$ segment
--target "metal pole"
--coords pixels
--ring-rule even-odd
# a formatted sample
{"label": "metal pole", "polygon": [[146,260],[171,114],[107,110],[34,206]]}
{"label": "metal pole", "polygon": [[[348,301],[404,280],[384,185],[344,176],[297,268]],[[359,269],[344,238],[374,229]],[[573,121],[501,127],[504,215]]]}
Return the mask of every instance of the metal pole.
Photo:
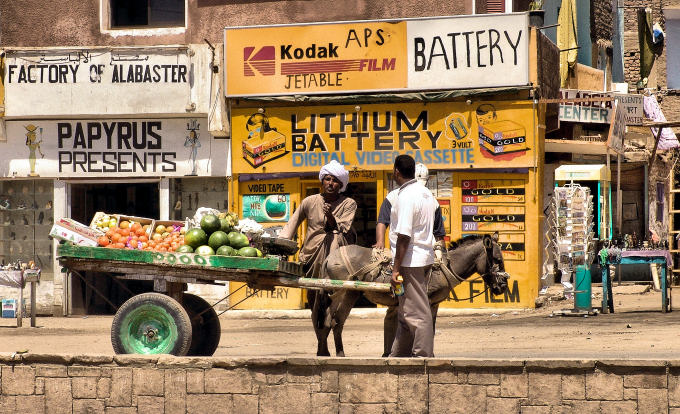
{"label": "metal pole", "polygon": [[[622,203],[621,182],[620,178],[621,174],[621,161],[622,155],[617,153],[617,226],[619,235],[622,235]],[[617,272],[618,276],[618,284],[621,285],[621,266],[619,263]]]}
{"label": "metal pole", "polygon": [[31,307],[30,326],[32,327],[36,327],[36,282],[31,280],[30,285],[30,301]]}

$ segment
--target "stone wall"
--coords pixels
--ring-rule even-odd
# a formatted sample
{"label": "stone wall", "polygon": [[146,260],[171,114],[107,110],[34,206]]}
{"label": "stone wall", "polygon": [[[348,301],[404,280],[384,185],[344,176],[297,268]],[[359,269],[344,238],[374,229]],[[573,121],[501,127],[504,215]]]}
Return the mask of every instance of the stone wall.
{"label": "stone wall", "polygon": [[538,360],[524,361],[441,359],[364,359],[268,358],[254,359],[150,357],[132,355],[118,356],[13,355],[0,355],[0,412],[35,413],[212,413],[445,413],[659,413],[663,412],[680,413],[680,361],[632,360]]}

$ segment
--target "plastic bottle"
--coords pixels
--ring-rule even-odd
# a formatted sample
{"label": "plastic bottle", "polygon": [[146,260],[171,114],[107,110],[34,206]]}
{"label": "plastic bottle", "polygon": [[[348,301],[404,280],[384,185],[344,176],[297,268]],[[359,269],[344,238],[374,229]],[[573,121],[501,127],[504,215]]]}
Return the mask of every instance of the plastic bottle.
{"label": "plastic bottle", "polygon": [[399,283],[393,288],[394,294],[396,296],[402,296],[404,293],[403,278],[400,274],[397,278],[397,279]]}

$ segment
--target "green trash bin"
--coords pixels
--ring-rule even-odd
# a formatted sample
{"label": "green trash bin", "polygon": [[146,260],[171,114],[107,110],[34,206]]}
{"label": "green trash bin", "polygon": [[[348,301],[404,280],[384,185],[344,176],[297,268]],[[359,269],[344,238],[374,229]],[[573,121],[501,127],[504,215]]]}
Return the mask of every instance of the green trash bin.
{"label": "green trash bin", "polygon": [[592,310],[592,290],[591,275],[589,266],[581,265],[576,266],[574,286],[574,309],[589,312]]}

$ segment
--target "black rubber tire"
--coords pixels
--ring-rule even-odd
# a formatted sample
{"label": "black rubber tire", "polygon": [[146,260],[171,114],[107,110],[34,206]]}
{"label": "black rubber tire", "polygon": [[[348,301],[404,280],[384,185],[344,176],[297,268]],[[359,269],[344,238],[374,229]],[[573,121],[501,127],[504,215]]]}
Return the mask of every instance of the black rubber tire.
{"label": "black rubber tire", "polygon": [[[189,356],[212,356],[216,350],[219,344],[221,335],[221,326],[218,316],[216,312],[207,301],[200,297],[192,294],[185,293],[183,297],[183,304],[185,309],[189,315],[192,326],[192,338],[191,345],[187,354]],[[195,317],[195,316],[208,309],[202,315]]]}
{"label": "black rubber tire", "polygon": [[[188,314],[179,302],[169,296],[159,293],[151,292],[133,296],[122,305],[114,316],[111,329],[111,341],[115,354],[129,354],[133,353],[148,354],[158,354],[163,353],[179,356],[186,355],[191,345],[192,333],[191,321]],[[144,352],[136,352],[142,349],[137,340],[138,346],[132,345],[130,339],[136,340],[142,337],[141,332],[153,326],[162,326],[177,332],[167,336],[168,340],[166,344]],[[160,319],[155,315],[161,315]]]}

